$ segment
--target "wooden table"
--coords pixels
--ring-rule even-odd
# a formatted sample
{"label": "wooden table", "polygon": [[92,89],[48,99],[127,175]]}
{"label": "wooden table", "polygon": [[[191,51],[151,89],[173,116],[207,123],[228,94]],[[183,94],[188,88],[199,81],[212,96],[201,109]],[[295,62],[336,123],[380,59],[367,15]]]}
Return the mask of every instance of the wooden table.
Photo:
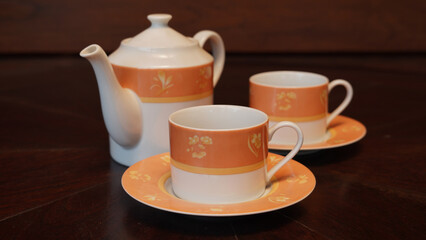
{"label": "wooden table", "polygon": [[[258,55],[229,54],[223,75],[215,91],[215,103],[248,105],[248,79],[250,75],[264,71],[284,69],[314,71],[335,78],[347,79],[352,83],[355,93],[353,101],[343,115],[356,119],[367,127],[367,136],[359,142],[345,147],[320,151],[313,154],[294,157],[313,172],[317,181],[316,188],[310,196],[296,205],[276,211],[252,216],[215,218],[188,216],[161,211],[141,204],[127,195],[121,187],[120,179],[126,168],[113,161],[109,154],[107,135],[100,109],[99,96],[94,75],[88,62],[75,55],[2,56],[0,60],[0,239],[238,239],[426,239],[426,157],[426,56],[422,54],[347,55],[343,54],[295,55],[282,54]],[[344,90],[337,88],[331,94],[330,109],[334,108],[343,98]]]}

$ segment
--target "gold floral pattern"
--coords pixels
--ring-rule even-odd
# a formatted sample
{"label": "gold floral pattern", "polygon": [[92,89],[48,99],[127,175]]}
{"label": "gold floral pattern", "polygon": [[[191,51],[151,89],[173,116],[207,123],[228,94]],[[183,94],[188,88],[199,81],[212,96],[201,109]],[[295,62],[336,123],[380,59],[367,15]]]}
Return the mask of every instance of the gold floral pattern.
{"label": "gold floral pattern", "polygon": [[329,90],[325,89],[321,92],[320,96],[320,100],[323,105],[326,105],[327,103],[328,91]]}
{"label": "gold floral pattern", "polygon": [[161,156],[160,159],[162,159],[162,165],[167,166],[171,165],[170,164],[170,155],[163,155],[165,156]]}
{"label": "gold floral pattern", "polygon": [[134,180],[142,180],[144,182],[150,181],[151,180],[151,176],[147,174],[143,174],[137,171],[130,171],[129,174],[129,178],[133,179]]}
{"label": "gold floral pattern", "polygon": [[172,87],[173,87],[174,84],[172,82],[172,76],[166,76],[166,73],[163,71],[159,71],[156,77],[153,78],[153,83],[150,88],[152,90],[157,89],[157,93],[155,94],[159,95],[163,93],[168,93],[168,91],[167,90]]}
{"label": "gold floral pattern", "polygon": [[290,109],[291,109],[292,105],[291,104],[292,100],[295,100],[296,98],[297,97],[295,92],[281,92],[276,94],[276,105],[279,111],[286,111]]}
{"label": "gold floral pattern", "polygon": [[276,203],[282,203],[287,201],[291,198],[285,196],[285,194],[280,194],[275,196],[271,196],[267,199],[271,202]]}
{"label": "gold floral pattern", "polygon": [[347,132],[356,131],[361,131],[362,129],[361,127],[356,125],[351,125],[353,126],[349,126],[342,128],[342,132],[346,132],[345,133]]}
{"label": "gold floral pattern", "polygon": [[308,181],[308,177],[305,175],[300,175],[296,176],[291,176],[287,178],[286,177],[286,182],[292,183],[296,183],[296,182],[300,184],[303,184],[307,182]]}
{"label": "gold floral pattern", "polygon": [[215,212],[221,212],[224,210],[221,208],[210,208],[210,211]]}
{"label": "gold floral pattern", "polygon": [[212,67],[210,66],[206,66],[200,69],[200,78],[197,79],[196,82],[198,85],[200,89],[204,89],[208,87],[211,80],[212,74]]}
{"label": "gold floral pattern", "polygon": [[277,164],[277,163],[283,159],[283,157],[273,156],[275,155],[271,155],[267,158],[269,158],[269,161],[272,165],[273,166]]}
{"label": "gold floral pattern", "polygon": [[144,199],[148,201],[160,201],[162,200],[155,195],[144,195],[143,198]]}
{"label": "gold floral pattern", "polygon": [[198,137],[196,134],[195,136],[191,137],[188,138],[189,141],[188,142],[189,147],[185,150],[188,152],[191,152],[193,158],[197,158],[200,159],[206,156],[207,154],[205,150],[207,145],[212,145],[213,143],[213,139],[207,136]]}
{"label": "gold floral pattern", "polygon": [[201,136],[201,140],[200,138],[202,144],[208,145],[212,144],[212,139],[210,137],[206,136],[202,137]]}
{"label": "gold floral pattern", "polygon": [[344,143],[346,141],[343,139],[332,139],[334,140],[329,140],[329,142],[336,144]]}
{"label": "gold floral pattern", "polygon": [[248,146],[251,152],[257,157],[258,157],[262,144],[262,137],[261,133],[254,133],[256,134],[251,134],[248,138]]}
{"label": "gold floral pattern", "polygon": [[193,158],[197,158],[200,159],[206,156],[207,155],[206,152],[202,151],[203,152],[193,152],[192,155]]}

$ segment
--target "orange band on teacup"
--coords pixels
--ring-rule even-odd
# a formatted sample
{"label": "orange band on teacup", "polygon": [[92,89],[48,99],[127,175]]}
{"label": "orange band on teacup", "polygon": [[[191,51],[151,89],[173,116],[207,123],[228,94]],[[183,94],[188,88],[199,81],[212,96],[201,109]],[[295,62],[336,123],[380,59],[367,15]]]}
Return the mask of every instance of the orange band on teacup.
{"label": "orange band on teacup", "polygon": [[262,161],[251,165],[246,166],[230,168],[210,168],[198,167],[189,165],[176,161],[173,159],[171,159],[171,164],[176,167],[182,170],[189,172],[202,174],[215,175],[223,175],[236,174],[250,172],[258,169],[264,166],[266,162]]}
{"label": "orange band on teacup", "polygon": [[328,115],[324,113],[323,114],[319,114],[314,116],[304,117],[284,117],[272,116],[268,116],[270,121],[278,122],[283,121],[301,122],[312,121],[318,120],[326,117]]}
{"label": "orange band on teacup", "polygon": [[307,87],[299,87],[289,88],[265,86],[250,82],[250,106],[266,113],[272,121],[280,121],[285,120],[297,122],[311,121],[320,119],[326,116],[328,109],[328,90],[327,83],[319,86]]}
{"label": "orange band on teacup", "polygon": [[217,130],[213,131],[193,129],[179,126],[170,122],[170,145],[171,157],[173,160],[173,165],[186,171],[205,174],[232,174],[252,171],[259,168],[263,165],[268,152],[268,131],[266,123],[249,128],[232,130]]}
{"label": "orange band on teacup", "polygon": [[112,65],[118,80],[123,87],[133,90],[140,98],[142,102],[162,103],[167,102],[176,102],[200,99],[211,95],[213,91],[213,63],[211,63],[199,66],[183,68],[161,69],[141,69]]}

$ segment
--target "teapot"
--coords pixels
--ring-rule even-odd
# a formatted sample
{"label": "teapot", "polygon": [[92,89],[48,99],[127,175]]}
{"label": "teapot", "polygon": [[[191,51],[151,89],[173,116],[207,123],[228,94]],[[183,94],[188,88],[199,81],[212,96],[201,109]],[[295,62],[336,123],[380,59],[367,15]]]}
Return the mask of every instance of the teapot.
{"label": "teapot", "polygon": [[[218,82],[223,69],[225,58],[225,49],[222,39],[217,33],[207,30],[200,31],[192,38],[184,36],[167,25],[172,16],[168,14],[152,14],[147,17],[150,22],[151,26],[134,37],[122,40],[120,47],[108,56],[99,45],[93,44],[83,49],[79,54],[90,62],[94,70],[99,88],[103,118],[109,135],[110,153],[113,159],[119,163],[128,166],[153,155],[169,151],[169,141],[168,118],[170,114],[180,109],[193,106],[213,104],[213,89]],[[209,39],[213,56],[203,49],[203,46]]]}

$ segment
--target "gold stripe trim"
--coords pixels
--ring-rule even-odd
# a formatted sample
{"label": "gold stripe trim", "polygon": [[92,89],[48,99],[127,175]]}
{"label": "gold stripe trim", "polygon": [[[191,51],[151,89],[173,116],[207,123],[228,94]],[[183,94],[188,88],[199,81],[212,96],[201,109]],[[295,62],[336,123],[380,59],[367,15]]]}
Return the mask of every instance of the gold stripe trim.
{"label": "gold stripe trim", "polygon": [[161,191],[171,196],[169,192],[168,193],[166,189],[165,188],[165,183],[168,178],[170,178],[171,174],[170,171],[168,172],[162,176],[160,178],[158,181],[158,186]]}
{"label": "gold stripe trim", "polygon": [[304,117],[283,117],[273,116],[269,116],[269,120],[277,122],[284,121],[301,122],[312,121],[327,117],[325,113],[322,114],[312,116]]}
{"label": "gold stripe trim", "polygon": [[271,189],[267,195],[268,196],[272,195],[278,188],[279,184],[279,180],[276,180],[278,179],[274,176],[270,179],[269,184],[271,184]]}
{"label": "gold stripe trim", "polygon": [[140,99],[142,102],[151,103],[160,103],[179,102],[195,100],[199,99],[204,98],[213,94],[213,90],[211,90],[200,94],[199,94],[187,96],[175,97],[140,97]]}
{"label": "gold stripe trim", "polygon": [[265,161],[261,161],[257,163],[250,165],[241,167],[227,168],[210,168],[191,166],[177,161],[173,159],[171,159],[171,164],[176,167],[182,170],[194,173],[202,174],[215,175],[226,175],[244,173],[256,170],[264,166]]}

